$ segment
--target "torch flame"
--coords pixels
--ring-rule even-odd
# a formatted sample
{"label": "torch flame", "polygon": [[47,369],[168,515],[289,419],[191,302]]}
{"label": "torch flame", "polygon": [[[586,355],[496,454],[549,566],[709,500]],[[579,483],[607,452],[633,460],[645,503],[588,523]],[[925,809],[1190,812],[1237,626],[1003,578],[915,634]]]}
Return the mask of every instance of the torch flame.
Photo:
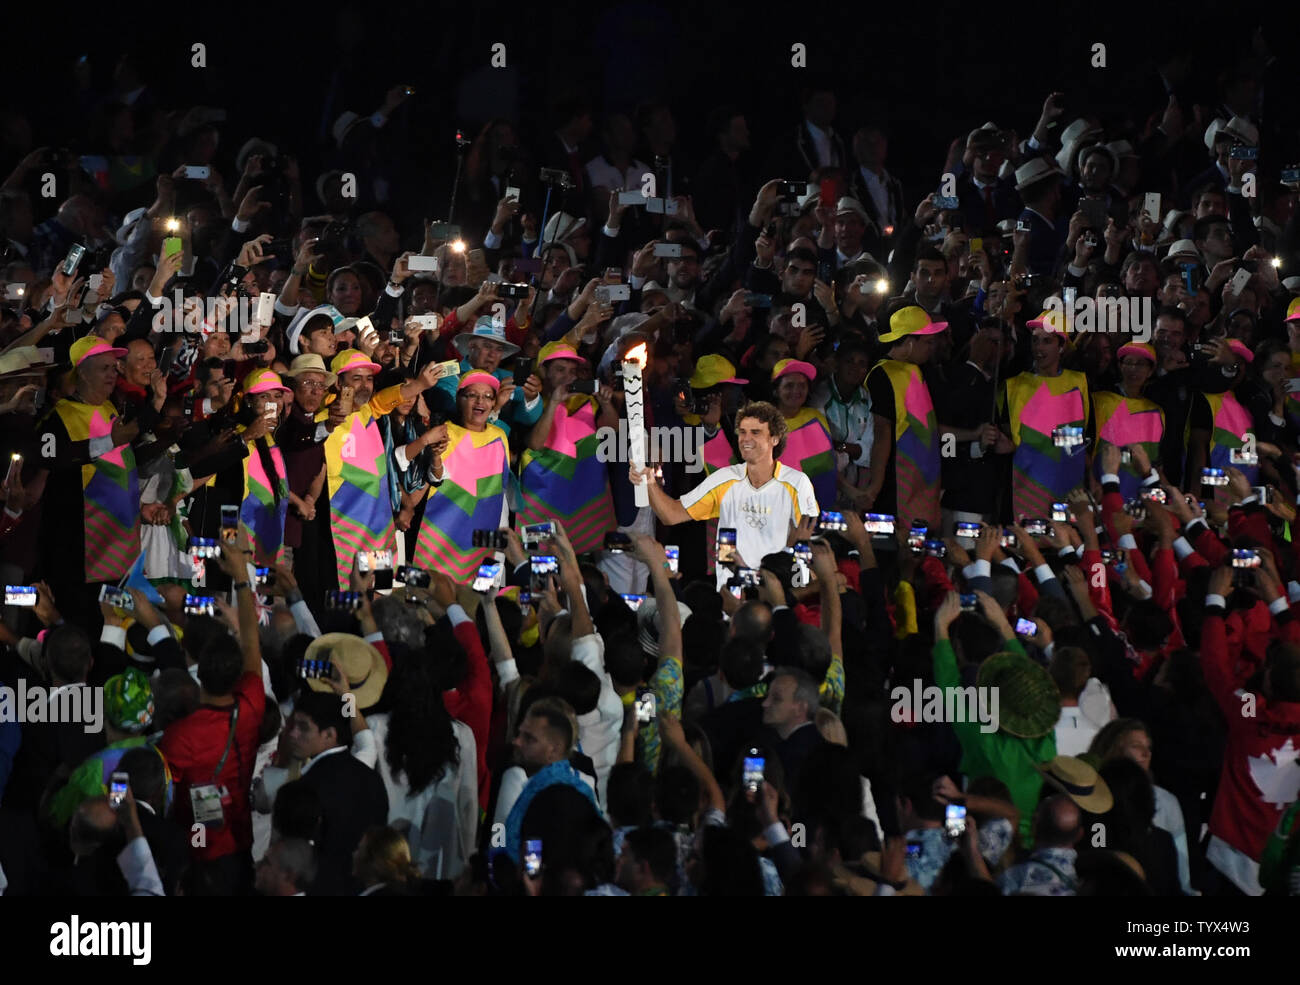
{"label": "torch flame", "polygon": [[625,363],[630,362],[636,363],[639,368],[644,368],[647,361],[647,345],[643,342],[633,347],[624,355],[623,360]]}

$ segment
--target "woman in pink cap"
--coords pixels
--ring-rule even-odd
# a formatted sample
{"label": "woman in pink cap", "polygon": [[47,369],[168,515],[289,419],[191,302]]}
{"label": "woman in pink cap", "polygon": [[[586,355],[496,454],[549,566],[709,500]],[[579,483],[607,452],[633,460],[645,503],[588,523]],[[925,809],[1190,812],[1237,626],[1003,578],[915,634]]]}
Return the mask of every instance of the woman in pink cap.
{"label": "woman in pink cap", "polygon": [[837,461],[828,421],[821,411],[807,406],[813,382],[818,373],[812,364],[796,359],[783,359],[774,366],[772,374],[772,387],[777,406],[787,421],[787,443],[778,460],[784,465],[802,472],[807,475],[813,486],[818,502],[823,509],[830,509],[837,499]]}
{"label": "woman in pink cap", "polygon": [[618,413],[612,403],[612,388],[602,383],[594,396],[571,392],[570,388],[587,362],[566,342],[554,342],[541,349],[539,365],[547,397],[541,417],[529,434],[528,445],[522,456],[519,469],[522,505],[517,519],[521,525],[559,518],[577,553],[600,550],[605,532],[616,526],[605,465],[597,455],[601,441],[598,431],[618,428]]}
{"label": "woman in pink cap", "polygon": [[[1120,378],[1115,391],[1100,391],[1092,394],[1094,422],[1098,441],[1094,459],[1094,471],[1100,480],[1102,473],[1102,451],[1107,444],[1123,449],[1131,445],[1142,445],[1152,469],[1159,465],[1161,442],[1164,436],[1165,419],[1163,410],[1156,403],[1142,395],[1144,388],[1155,372],[1157,356],[1155,348],[1149,344],[1131,342],[1118,348],[1117,356]],[[1136,463],[1121,464],[1118,475],[1121,493],[1126,501],[1138,496],[1146,475],[1140,474]]]}
{"label": "woman in pink cap", "polygon": [[251,421],[243,429],[242,436],[248,447],[248,454],[243,460],[243,489],[240,510],[240,523],[247,531],[257,565],[271,565],[283,562],[285,520],[289,503],[289,488],[283,455],[273,436],[283,415],[283,396],[291,392],[278,375],[269,369],[258,369],[246,375],[241,388],[241,403],[251,415]]}
{"label": "woman in pink cap", "polygon": [[474,371],[460,377],[457,394],[457,419],[447,423],[447,449],[440,455],[434,453],[429,471],[433,481],[418,534],[414,554],[416,566],[446,573],[459,583],[469,581],[488,551],[473,544],[475,530],[497,530],[507,526],[509,513],[507,492],[513,481],[507,435],[493,423],[501,381],[488,372]]}

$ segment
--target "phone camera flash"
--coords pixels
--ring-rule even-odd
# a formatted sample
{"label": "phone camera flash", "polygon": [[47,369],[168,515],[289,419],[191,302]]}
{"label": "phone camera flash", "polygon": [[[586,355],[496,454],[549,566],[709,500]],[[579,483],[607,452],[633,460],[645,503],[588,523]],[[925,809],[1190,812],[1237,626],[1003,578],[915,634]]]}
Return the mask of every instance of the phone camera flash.
{"label": "phone camera flash", "polygon": [[874,286],[877,293],[884,294],[888,292],[890,287],[888,279],[881,278],[876,281]]}
{"label": "phone camera flash", "polygon": [[1280,268],[1282,265],[1282,259],[1279,257],[1273,257],[1270,262],[1274,268]]}
{"label": "phone camera flash", "polygon": [[166,229],[170,232],[176,232],[179,228],[179,220],[173,217],[166,220]]}
{"label": "phone camera flash", "polygon": [[465,252],[466,246],[465,240],[458,239],[453,241],[450,245],[452,252],[459,254]]}

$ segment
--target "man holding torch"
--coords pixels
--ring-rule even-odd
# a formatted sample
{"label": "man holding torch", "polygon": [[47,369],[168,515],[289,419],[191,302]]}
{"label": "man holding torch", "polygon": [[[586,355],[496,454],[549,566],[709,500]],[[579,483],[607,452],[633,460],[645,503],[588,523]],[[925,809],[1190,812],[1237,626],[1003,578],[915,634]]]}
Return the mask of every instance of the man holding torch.
{"label": "man holding torch", "polygon": [[726,550],[720,550],[717,577],[719,588],[730,578],[729,563],[737,567],[757,567],[765,556],[786,548],[790,529],[807,516],[817,519],[819,510],[811,482],[805,474],[776,461],[786,441],[786,419],[775,406],[764,402],[747,403],[737,414],[735,431],[741,463],[716,470],[679,500],[671,497],[653,480],[652,470],[632,462],[628,476],[635,487],[646,489],[653,512],[665,525],[718,518],[720,540],[726,530],[735,530],[735,557],[728,563]]}

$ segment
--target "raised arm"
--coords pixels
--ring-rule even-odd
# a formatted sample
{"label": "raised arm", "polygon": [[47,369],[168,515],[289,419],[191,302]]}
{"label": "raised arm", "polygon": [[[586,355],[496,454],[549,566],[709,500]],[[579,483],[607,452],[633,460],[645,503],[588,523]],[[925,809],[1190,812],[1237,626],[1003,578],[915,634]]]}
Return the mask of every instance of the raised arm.
{"label": "raised arm", "polygon": [[680,501],[667,494],[654,478],[653,469],[648,466],[642,469],[629,466],[629,480],[634,486],[645,482],[649,495],[650,505],[657,517],[666,525],[675,525],[689,522],[694,519]]}
{"label": "raised arm", "polygon": [[234,549],[223,545],[219,559],[220,568],[229,577],[236,592],[238,612],[239,635],[243,657],[243,672],[261,676],[261,659],[258,629],[258,608],[249,577],[247,558],[251,556],[247,530],[240,527]]}

